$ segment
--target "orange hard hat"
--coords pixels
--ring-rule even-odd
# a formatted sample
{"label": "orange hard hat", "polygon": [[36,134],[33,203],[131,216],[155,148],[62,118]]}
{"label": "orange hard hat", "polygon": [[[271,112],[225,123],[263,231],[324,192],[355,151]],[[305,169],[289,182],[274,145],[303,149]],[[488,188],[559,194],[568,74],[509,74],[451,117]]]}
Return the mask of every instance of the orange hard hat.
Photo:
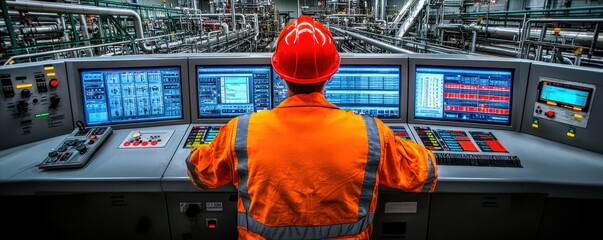
{"label": "orange hard hat", "polygon": [[272,57],[272,65],[275,70],[283,80],[301,84],[310,84],[329,80],[337,70],[340,64],[340,57],[337,51],[334,40],[328,29],[323,25],[309,16],[302,16],[290,23],[282,30],[277,40],[276,49]]}

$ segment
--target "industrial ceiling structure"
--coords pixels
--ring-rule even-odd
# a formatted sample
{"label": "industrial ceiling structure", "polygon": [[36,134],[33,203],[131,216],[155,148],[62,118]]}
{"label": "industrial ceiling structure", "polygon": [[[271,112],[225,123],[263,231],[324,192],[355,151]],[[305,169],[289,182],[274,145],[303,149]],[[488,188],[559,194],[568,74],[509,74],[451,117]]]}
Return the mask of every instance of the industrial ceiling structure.
{"label": "industrial ceiling structure", "polygon": [[0,0],[3,16],[0,23],[0,63],[5,65],[46,60],[95,56],[178,53],[258,52],[273,52],[276,38],[284,25],[301,14],[309,15],[328,25],[336,40],[340,52],[359,53],[435,53],[489,55],[593,67],[603,67],[603,43],[599,35],[603,22],[603,7],[600,0],[379,0],[299,0],[295,1],[275,0],[159,0],[135,1],[81,0],[47,1]]}

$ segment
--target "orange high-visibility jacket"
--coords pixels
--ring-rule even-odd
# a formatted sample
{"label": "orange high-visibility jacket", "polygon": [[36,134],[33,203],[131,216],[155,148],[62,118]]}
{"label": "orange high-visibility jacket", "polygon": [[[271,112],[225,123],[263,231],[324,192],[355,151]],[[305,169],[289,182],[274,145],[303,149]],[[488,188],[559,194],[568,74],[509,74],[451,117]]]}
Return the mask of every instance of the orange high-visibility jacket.
{"label": "orange high-visibility jacket", "polygon": [[238,221],[239,239],[369,239],[377,201],[378,184],[411,192],[433,192],[438,174],[435,159],[432,152],[414,142],[395,136],[391,129],[377,119],[345,111],[330,103],[319,93],[292,95],[274,109],[236,117],[223,126],[211,144],[196,147],[187,159],[188,174],[195,187],[201,190],[220,187],[232,182],[239,190],[238,209]]}

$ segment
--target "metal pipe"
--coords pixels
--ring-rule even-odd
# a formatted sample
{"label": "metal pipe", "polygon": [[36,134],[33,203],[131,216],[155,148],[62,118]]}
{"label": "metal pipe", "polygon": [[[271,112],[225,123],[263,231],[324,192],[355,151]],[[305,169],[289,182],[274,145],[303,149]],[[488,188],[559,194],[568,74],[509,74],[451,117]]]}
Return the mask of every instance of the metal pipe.
{"label": "metal pipe", "polygon": [[[472,25],[452,24],[442,24],[435,27],[438,29],[451,30],[458,30],[460,27],[464,30],[471,31],[475,29],[479,32],[486,33],[492,38],[505,39],[512,40],[521,39],[519,35],[523,32],[514,27],[495,27],[489,26],[487,33],[482,26],[477,25],[471,26]],[[562,30],[558,36],[568,39],[574,39],[576,44],[583,46],[590,46],[594,37],[592,33],[578,31],[574,31]],[[542,29],[531,29],[529,33],[526,37],[538,37],[541,33]],[[603,39],[597,39],[595,47],[603,47]],[[553,30],[547,30],[546,36],[547,35],[549,36],[553,34]]]}
{"label": "metal pipe", "polygon": [[582,19],[530,19],[524,22],[524,25],[520,41],[520,50],[523,51],[525,43],[526,38],[527,39],[528,35],[528,31],[532,32],[531,31],[530,27],[529,27],[531,23],[537,23],[564,22],[579,22],[598,23],[603,22],[603,18],[586,18]]}
{"label": "metal pipe", "polygon": [[[235,14],[235,0],[231,0],[231,6],[230,4],[231,10],[232,27],[232,31],[236,31],[236,27]],[[243,20],[243,23],[244,25],[244,21]],[[244,17],[242,18],[244,19]]]}
{"label": "metal pipe", "polygon": [[[224,14],[202,14],[199,16],[204,17],[226,17],[226,15]],[[246,15],[238,13],[240,14],[234,14],[234,16],[238,16],[241,18],[243,26],[244,25],[246,24],[245,16]],[[235,18],[233,16],[232,20],[234,23],[235,19]],[[234,29],[233,30],[234,32]]]}
{"label": "metal pipe", "polygon": [[129,43],[132,41],[123,41],[119,42],[116,42],[91,46],[86,46],[73,48],[56,50],[50,51],[42,52],[27,54],[11,56],[3,65],[7,65],[15,59],[26,58],[42,56],[47,55],[73,51],[82,50],[94,47],[102,47],[116,45]]}
{"label": "metal pipe", "polygon": [[[87,26],[86,25],[86,20],[84,15],[82,14],[80,14],[80,26],[81,24],[80,30],[82,33],[84,40],[89,40],[90,38]],[[88,54],[88,56],[93,56],[93,52],[90,48],[86,50]],[[91,45],[90,41],[84,41],[84,45],[87,46]]]}
{"label": "metal pipe", "polygon": [[59,13],[84,14],[89,15],[105,15],[128,16],[133,18],[136,36],[139,39],[144,38],[142,22],[141,18],[135,11],[127,9],[98,7],[93,6],[70,4],[62,4],[43,2],[32,1],[22,2],[6,1],[7,6],[11,9],[15,10],[26,11],[46,12]]}
{"label": "metal pipe", "polygon": [[386,4],[385,3],[386,0],[381,0],[381,13],[380,20],[386,20],[385,9]]}
{"label": "metal pipe", "polygon": [[63,28],[59,25],[51,25],[49,26],[25,27],[21,28],[20,27],[20,32],[24,34],[42,34],[55,33],[59,33],[63,31]]}
{"label": "metal pipe", "polygon": [[379,19],[378,4],[379,0],[375,0],[374,3],[374,19],[377,20]]}
{"label": "metal pipe", "polygon": [[[589,50],[589,52],[587,56],[590,58],[594,53],[594,49],[598,40],[599,30],[599,23],[596,23],[595,27],[595,31],[593,37]],[[578,66],[579,64],[579,57],[577,60]]]}
{"label": "metal pipe", "polygon": [[394,46],[377,40],[370,38],[348,31],[334,27],[330,28],[342,34],[344,34],[356,39],[358,39],[371,44],[379,48],[395,53],[406,53],[411,54],[416,52]]}
{"label": "metal pipe", "polygon": [[477,37],[477,31],[473,30],[475,31],[472,31],[472,36],[471,51],[473,53],[475,52],[475,48]]}

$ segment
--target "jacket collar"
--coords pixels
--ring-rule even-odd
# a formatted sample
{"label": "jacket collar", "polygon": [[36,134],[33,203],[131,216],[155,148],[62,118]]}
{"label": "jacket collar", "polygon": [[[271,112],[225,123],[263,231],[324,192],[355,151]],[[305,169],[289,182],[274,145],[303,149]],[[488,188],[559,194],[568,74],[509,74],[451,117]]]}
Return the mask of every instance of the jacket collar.
{"label": "jacket collar", "polygon": [[300,107],[321,107],[339,109],[339,107],[327,101],[326,97],[321,93],[314,92],[307,94],[297,94],[286,99],[277,106],[277,108]]}

